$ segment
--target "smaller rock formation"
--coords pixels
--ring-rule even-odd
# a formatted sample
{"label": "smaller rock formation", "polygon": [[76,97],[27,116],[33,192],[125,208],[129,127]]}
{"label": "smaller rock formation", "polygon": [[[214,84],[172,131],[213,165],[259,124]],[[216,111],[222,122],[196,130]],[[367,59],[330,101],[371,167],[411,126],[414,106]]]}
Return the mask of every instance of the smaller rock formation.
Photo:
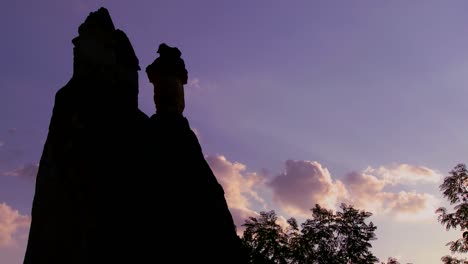
{"label": "smaller rock formation", "polygon": [[[187,73],[184,62],[180,57],[181,53],[178,49],[169,47],[165,44],[160,44],[158,51],[160,55],[146,70],[149,80],[154,84],[157,113],[150,117],[150,130],[145,157],[150,158],[147,162],[150,166],[148,170],[153,176],[149,177],[156,180],[154,186],[159,191],[147,192],[154,194],[146,200],[161,201],[155,209],[162,214],[151,220],[159,226],[170,224],[173,228],[162,228],[153,231],[155,236],[161,236],[165,238],[165,243],[159,246],[165,249],[160,252],[168,252],[172,263],[248,263],[246,256],[242,250],[240,238],[237,236],[235,226],[224,196],[224,191],[206,161],[196,136],[190,128],[188,120],[182,115],[183,107],[183,84],[187,84]],[[165,192],[160,188],[168,188]]]}
{"label": "smaller rock formation", "polygon": [[154,87],[154,100],[158,114],[176,114],[181,115],[185,107],[184,94],[184,89],[183,85],[187,84],[188,76],[184,61],[180,58],[181,52],[176,48],[170,47],[163,43],[159,47],[158,52],[160,55],[155,61],[146,68],[146,72],[150,81]]}

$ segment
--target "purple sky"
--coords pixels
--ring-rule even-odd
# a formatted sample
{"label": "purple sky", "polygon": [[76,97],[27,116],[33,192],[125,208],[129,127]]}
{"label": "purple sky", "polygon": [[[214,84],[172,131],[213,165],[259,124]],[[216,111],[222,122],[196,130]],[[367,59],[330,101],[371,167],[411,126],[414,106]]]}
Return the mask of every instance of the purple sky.
{"label": "purple sky", "polygon": [[[447,233],[437,222],[432,209],[444,203],[437,190],[441,178],[459,162],[468,162],[468,105],[466,101],[468,94],[468,3],[464,1],[259,1],[140,1],[132,5],[127,1],[44,1],[3,1],[0,5],[1,58],[0,71],[0,227],[5,226],[12,232],[0,235],[0,258],[7,264],[19,263],[24,252],[25,236],[34,190],[34,165],[39,161],[52,111],[54,95],[70,78],[72,73],[72,39],[88,14],[101,6],[108,8],[116,26],[127,33],[143,68],[154,60],[158,44],[162,42],[181,48],[189,73],[189,83],[186,87],[186,116],[197,131],[205,154],[225,189],[235,218],[264,209],[274,209],[285,217],[295,216],[301,219],[305,207],[321,202],[332,207],[344,200],[376,213],[373,219],[378,228],[373,251],[381,259],[396,255],[403,262],[440,263],[440,257],[448,253],[445,243],[458,233]],[[142,71],[140,77],[140,108],[148,114],[154,113],[152,87]]]}

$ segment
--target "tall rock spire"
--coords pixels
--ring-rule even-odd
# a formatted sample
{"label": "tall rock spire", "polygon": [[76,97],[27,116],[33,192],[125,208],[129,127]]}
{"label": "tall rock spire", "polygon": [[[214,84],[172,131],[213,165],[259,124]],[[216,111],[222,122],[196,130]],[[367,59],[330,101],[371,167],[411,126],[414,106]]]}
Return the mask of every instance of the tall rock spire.
{"label": "tall rock spire", "polygon": [[79,35],[73,39],[74,51],[74,71],[71,80],[57,92],[48,134],[40,162],[32,211],[32,221],[24,263],[28,264],[83,263],[109,263],[119,259],[124,259],[122,254],[116,256],[115,252],[126,252],[129,248],[124,240],[130,240],[132,233],[122,228],[122,223],[128,222],[129,218],[120,214],[120,209],[129,205],[130,201],[121,194],[128,190],[133,190],[132,181],[126,182],[134,172],[138,175],[138,157],[142,129],[148,117],[138,109],[138,60],[130,42],[124,32],[115,28],[108,11],[103,7],[96,11],[92,12],[78,29]]}

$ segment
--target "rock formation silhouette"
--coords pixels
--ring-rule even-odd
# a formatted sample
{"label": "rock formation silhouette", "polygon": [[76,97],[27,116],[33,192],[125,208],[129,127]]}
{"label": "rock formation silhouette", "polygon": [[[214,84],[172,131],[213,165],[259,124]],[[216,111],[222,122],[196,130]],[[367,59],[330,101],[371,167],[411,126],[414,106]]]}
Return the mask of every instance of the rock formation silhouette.
{"label": "rock formation silhouette", "polygon": [[184,105],[183,85],[187,83],[187,72],[179,50],[163,44],[159,48],[160,57],[146,69],[148,76],[155,88],[155,101],[158,112],[150,118],[138,109],[138,79],[139,63],[129,40],[124,32],[115,28],[108,11],[104,7],[90,14],[79,28],[77,37],[73,39],[74,49],[74,65],[72,79],[57,92],[48,134],[40,162],[32,211],[32,221],[24,264],[89,263],[247,263],[222,189],[204,158],[201,147],[187,120],[183,115]]}

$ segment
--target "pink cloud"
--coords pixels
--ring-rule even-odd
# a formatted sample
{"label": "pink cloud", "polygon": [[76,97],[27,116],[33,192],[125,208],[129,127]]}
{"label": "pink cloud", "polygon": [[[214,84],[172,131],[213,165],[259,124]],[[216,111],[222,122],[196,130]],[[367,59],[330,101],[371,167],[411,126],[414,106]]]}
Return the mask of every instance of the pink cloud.
{"label": "pink cloud", "polygon": [[[337,209],[340,203],[353,204],[356,208],[368,210],[376,215],[389,215],[401,221],[429,219],[433,217],[433,212],[440,202],[433,195],[414,191],[401,191],[387,190],[387,186],[402,185],[411,185],[417,182],[433,182],[438,175],[435,171],[425,167],[412,166],[407,164],[396,165],[377,169],[368,168],[361,172],[353,172],[348,174],[340,180],[333,178],[328,169],[316,161],[296,160],[289,160],[285,162],[285,171],[267,182],[267,173],[262,172],[256,173],[247,172],[245,164],[228,161],[223,155],[205,157],[225,192],[225,196],[236,226],[241,229],[244,222],[249,216],[258,216],[258,211],[276,209],[271,205],[275,205],[294,217],[310,217],[310,209],[316,204],[332,209]],[[271,194],[273,204],[269,204],[262,198],[266,194]]]}
{"label": "pink cloud", "polygon": [[285,166],[285,171],[274,178],[269,184],[273,192],[273,199],[280,207],[292,215],[309,216],[311,208],[316,204],[335,210],[341,202],[353,205],[358,208],[370,211],[377,215],[390,215],[402,220],[420,219],[433,217],[433,212],[439,202],[433,195],[426,193],[420,193],[413,191],[388,191],[384,188],[397,184],[412,184],[416,182],[431,182],[440,176],[431,169],[403,164],[388,168],[382,166],[377,170],[367,168],[362,172],[353,172],[348,174],[341,180],[333,179],[329,171],[316,161],[299,161],[287,160]]}
{"label": "pink cloud", "polygon": [[348,203],[351,203],[360,208],[364,208],[376,214],[392,214],[403,221],[405,217],[409,220],[416,216],[420,219],[427,217],[432,217],[438,202],[434,196],[426,193],[418,193],[414,191],[408,192],[404,191],[394,192],[385,191],[384,188],[388,185],[393,185],[385,179],[380,179],[375,176],[368,174],[369,170],[364,171],[366,172],[360,173],[354,172],[346,175],[343,181],[349,191],[350,195]]}
{"label": "pink cloud", "polygon": [[328,170],[319,163],[314,161],[302,161],[288,160],[286,163],[286,170],[273,179],[269,184],[273,191],[273,198],[279,204],[289,213],[294,214],[298,214],[306,216],[310,216],[310,209],[317,203],[328,208],[332,208],[343,198],[347,197],[347,190],[341,181],[332,179]]}
{"label": "pink cloud", "polygon": [[382,166],[376,169],[369,167],[364,172],[375,175],[383,180],[387,183],[393,185],[404,184],[411,185],[429,183],[438,183],[443,177],[443,175],[436,171],[426,167],[422,166],[418,166],[407,164],[396,164],[389,166]]}
{"label": "pink cloud", "polygon": [[0,247],[8,247],[15,246],[18,239],[26,236],[26,232],[29,227],[31,221],[30,217],[25,215],[21,215],[18,211],[12,208],[5,203],[0,203]]}
{"label": "pink cloud", "polygon": [[264,180],[263,176],[253,173],[246,172],[246,165],[236,162],[230,162],[223,156],[217,155],[215,156],[207,156],[206,159],[217,178],[219,182],[223,187],[226,199],[235,223],[239,231],[245,220],[250,216],[255,216],[259,214],[253,208],[253,201],[264,206],[265,202],[258,192],[258,188],[262,188]]}

